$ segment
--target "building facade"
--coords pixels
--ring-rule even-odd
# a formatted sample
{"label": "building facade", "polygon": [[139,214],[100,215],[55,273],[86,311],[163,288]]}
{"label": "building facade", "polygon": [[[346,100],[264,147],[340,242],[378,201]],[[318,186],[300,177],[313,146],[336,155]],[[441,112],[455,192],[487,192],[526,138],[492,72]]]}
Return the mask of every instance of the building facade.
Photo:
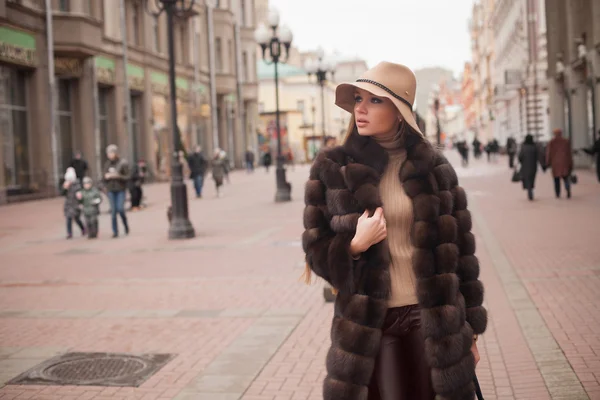
{"label": "building facade", "polygon": [[467,62],[464,67],[462,75],[461,90],[461,100],[464,112],[464,126],[466,131],[470,132],[470,134],[474,136],[476,129],[476,115],[475,106],[473,70],[472,64]]}
{"label": "building facade", "polygon": [[494,48],[494,33],[492,27],[492,18],[495,0],[478,0],[473,6],[471,18],[469,22],[469,27],[471,35],[471,44],[473,73],[474,93],[474,107],[476,115],[476,136],[484,143],[490,140],[494,137],[493,127],[494,115],[493,70]]}
{"label": "building facade", "polygon": [[[600,122],[600,108],[598,96],[598,88],[600,73],[600,3],[596,0],[581,0],[573,1],[545,0],[547,35],[547,75],[549,91],[550,124],[551,128],[560,128],[571,141],[574,149],[589,147],[599,136]],[[577,166],[588,166],[592,160],[580,151],[575,157]]]}
{"label": "building facade", "polygon": [[494,32],[494,74],[493,78],[494,92],[494,134],[501,144],[505,144],[507,139],[511,136],[521,142],[526,134],[532,134],[537,140],[546,141],[549,137],[548,99],[547,84],[545,77],[547,62],[546,40],[545,7],[543,0],[496,0],[492,18],[492,24]]}
{"label": "building facade", "polygon": [[[118,144],[123,156],[130,160],[145,159],[156,178],[168,178],[173,150],[170,125],[166,17],[163,12],[157,19],[146,11],[144,2],[139,0],[51,1],[52,9],[49,16],[43,0],[0,0],[0,120],[2,139],[0,187],[0,203],[56,195],[58,183],[76,150],[82,152],[90,167],[89,175],[98,180],[105,157],[104,148],[111,143]],[[253,5],[251,1],[231,0],[210,4],[197,0],[193,15],[187,18],[176,18],[174,32],[178,120],[177,124],[184,149],[189,151],[198,143],[208,150],[217,146],[224,148],[239,165],[246,146],[251,145],[258,117]],[[51,107],[51,87],[54,87],[54,113]],[[125,33],[121,28],[124,14]]]}
{"label": "building facade", "polygon": [[[311,160],[322,145],[324,136],[341,137],[349,122],[349,114],[335,106],[335,85],[332,81],[324,85],[323,102],[321,100],[321,88],[315,81],[314,75],[311,79],[304,69],[290,64],[279,64],[278,70],[279,80],[279,96],[280,122],[286,133],[282,140],[283,145],[292,150],[297,160]],[[274,122],[276,106],[274,71],[274,66],[259,62],[259,110],[264,125],[258,131],[259,137],[270,139],[271,150],[274,151],[276,146],[276,131],[268,129],[274,128]]]}

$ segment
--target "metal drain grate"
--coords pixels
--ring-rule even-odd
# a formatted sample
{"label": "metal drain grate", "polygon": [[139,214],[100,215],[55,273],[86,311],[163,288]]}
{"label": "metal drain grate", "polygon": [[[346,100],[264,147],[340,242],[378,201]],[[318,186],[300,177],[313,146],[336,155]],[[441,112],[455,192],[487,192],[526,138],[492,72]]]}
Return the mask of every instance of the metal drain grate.
{"label": "metal drain grate", "polygon": [[169,354],[151,354],[137,355],[113,353],[68,353],[53,358],[41,363],[10,381],[9,384],[22,385],[34,385],[38,384],[59,385],[121,386],[138,387],[172,359],[175,355]]}

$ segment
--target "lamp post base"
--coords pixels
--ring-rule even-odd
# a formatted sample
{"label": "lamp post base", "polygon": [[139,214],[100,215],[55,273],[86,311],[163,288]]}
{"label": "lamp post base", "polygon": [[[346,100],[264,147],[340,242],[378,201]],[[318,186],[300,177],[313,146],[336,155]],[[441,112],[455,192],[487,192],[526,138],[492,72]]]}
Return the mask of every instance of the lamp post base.
{"label": "lamp post base", "polygon": [[187,188],[182,178],[182,166],[179,162],[173,165],[173,172],[171,184],[171,192],[172,216],[168,233],[169,239],[187,239],[195,237],[195,231],[188,217]]}
{"label": "lamp post base", "polygon": [[276,181],[277,189],[275,199],[276,202],[284,202],[291,201],[291,184],[286,181],[286,171],[282,164],[278,164],[276,171]]}

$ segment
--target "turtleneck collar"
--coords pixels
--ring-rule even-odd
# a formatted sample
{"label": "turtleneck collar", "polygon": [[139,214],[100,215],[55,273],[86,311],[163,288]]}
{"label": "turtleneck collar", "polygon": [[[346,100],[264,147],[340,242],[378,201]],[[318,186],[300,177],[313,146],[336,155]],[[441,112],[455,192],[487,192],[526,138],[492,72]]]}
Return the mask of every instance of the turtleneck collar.
{"label": "turtleneck collar", "polygon": [[405,137],[404,132],[405,130],[401,127],[397,132],[393,134],[383,135],[376,135],[372,136],[373,140],[383,148],[387,153],[391,155],[400,153],[405,150]]}

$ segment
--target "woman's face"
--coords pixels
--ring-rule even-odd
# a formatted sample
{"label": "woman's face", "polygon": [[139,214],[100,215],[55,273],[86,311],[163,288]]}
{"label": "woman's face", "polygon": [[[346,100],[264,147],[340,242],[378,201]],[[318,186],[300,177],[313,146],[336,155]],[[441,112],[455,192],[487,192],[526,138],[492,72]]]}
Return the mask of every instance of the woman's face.
{"label": "woman's face", "polygon": [[400,117],[398,110],[390,99],[383,97],[378,97],[365,90],[356,88],[355,97],[354,114],[358,133],[362,136],[385,135],[396,132],[399,129]]}

